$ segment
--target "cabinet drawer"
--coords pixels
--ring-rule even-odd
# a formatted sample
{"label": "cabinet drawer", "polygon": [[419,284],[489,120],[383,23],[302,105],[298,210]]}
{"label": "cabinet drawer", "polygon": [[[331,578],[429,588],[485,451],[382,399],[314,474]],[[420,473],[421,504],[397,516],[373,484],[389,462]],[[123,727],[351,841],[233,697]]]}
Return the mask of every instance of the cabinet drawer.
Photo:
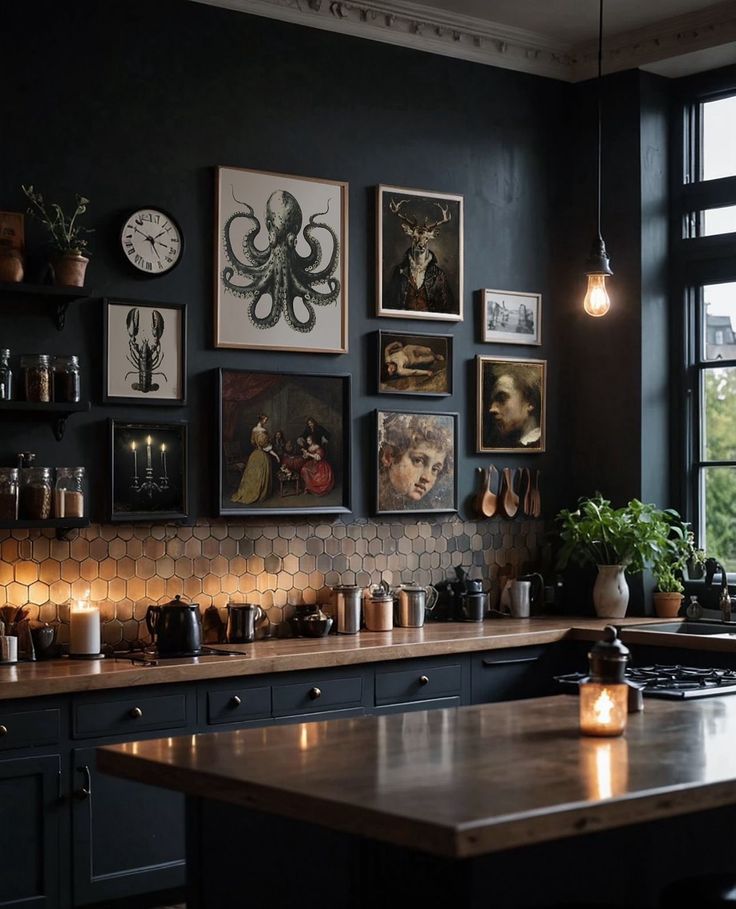
{"label": "cabinet drawer", "polygon": [[5,712],[0,708],[0,751],[26,747],[51,744],[59,740],[61,716],[59,708],[41,710]]}
{"label": "cabinet drawer", "polygon": [[155,729],[165,730],[185,726],[187,721],[187,701],[185,693],[159,696],[137,696],[133,693],[126,699],[75,704],[73,714],[73,734],[75,738],[128,734]]}
{"label": "cabinet drawer", "polygon": [[473,656],[471,673],[472,695],[472,703],[486,703],[513,700],[539,696],[551,693],[548,689],[552,673],[547,661],[548,648],[542,646],[506,648]]}
{"label": "cabinet drawer", "polygon": [[426,667],[418,664],[415,668],[398,671],[377,671],[376,676],[376,704],[378,705],[456,696],[460,696],[462,684],[462,670],[459,664],[438,666],[427,663]]}
{"label": "cabinet drawer", "polygon": [[363,681],[362,677],[348,678],[311,680],[293,684],[277,685],[273,686],[273,712],[276,717],[298,714],[307,714],[362,705]]}
{"label": "cabinet drawer", "polygon": [[207,724],[225,724],[271,717],[271,688],[267,686],[256,688],[233,688],[207,692]]}

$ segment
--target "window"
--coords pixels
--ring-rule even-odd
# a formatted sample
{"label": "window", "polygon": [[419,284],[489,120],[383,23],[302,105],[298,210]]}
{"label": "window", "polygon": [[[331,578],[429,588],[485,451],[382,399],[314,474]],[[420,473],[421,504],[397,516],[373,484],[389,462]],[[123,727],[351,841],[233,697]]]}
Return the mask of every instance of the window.
{"label": "window", "polygon": [[685,150],[675,190],[675,203],[679,197],[678,234],[674,239],[674,257],[679,269],[679,282],[686,307],[684,350],[686,362],[686,404],[677,408],[684,427],[687,513],[695,528],[699,544],[723,563],[729,572],[736,572],[736,84],[728,94],[703,93],[686,98],[683,107],[684,142],[679,145]]}

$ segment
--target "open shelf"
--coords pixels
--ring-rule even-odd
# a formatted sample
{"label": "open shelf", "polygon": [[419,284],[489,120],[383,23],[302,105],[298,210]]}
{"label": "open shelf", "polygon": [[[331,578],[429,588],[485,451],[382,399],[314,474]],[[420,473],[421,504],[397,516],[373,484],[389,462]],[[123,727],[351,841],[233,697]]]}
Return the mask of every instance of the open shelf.
{"label": "open shelf", "polygon": [[67,309],[72,302],[88,298],[92,295],[82,287],[73,287],[39,284],[33,284],[22,282],[16,283],[0,282],[0,293],[9,298],[31,298],[54,308],[54,320],[57,328],[60,332],[64,328]]}
{"label": "open shelf", "polygon": [[8,419],[30,420],[39,422],[46,421],[51,422],[55,438],[59,441],[63,438],[67,420],[70,415],[89,411],[92,404],[88,401],[75,403],[57,402],[47,403],[16,401],[0,401],[0,416],[5,415]]}
{"label": "open shelf", "polygon": [[66,537],[70,530],[88,527],[90,523],[89,518],[70,518],[58,518],[42,520],[30,520],[0,521],[0,529],[4,530],[27,529],[55,529],[57,538],[62,539]]}

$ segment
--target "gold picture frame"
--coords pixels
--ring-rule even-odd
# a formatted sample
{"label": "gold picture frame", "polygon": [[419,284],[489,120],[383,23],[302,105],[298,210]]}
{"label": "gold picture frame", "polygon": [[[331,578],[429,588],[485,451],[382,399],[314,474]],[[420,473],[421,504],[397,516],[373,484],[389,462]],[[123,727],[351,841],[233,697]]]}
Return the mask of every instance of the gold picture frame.
{"label": "gold picture frame", "polygon": [[476,360],[477,411],[476,416],[476,453],[499,453],[534,454],[546,451],[546,386],[547,360],[485,356],[477,355]]}

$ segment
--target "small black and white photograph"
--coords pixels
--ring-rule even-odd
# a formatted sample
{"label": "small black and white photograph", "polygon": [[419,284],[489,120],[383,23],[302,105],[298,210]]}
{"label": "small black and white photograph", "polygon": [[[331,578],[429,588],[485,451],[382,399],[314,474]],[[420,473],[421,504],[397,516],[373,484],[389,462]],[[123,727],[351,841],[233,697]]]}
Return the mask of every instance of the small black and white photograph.
{"label": "small black and white photograph", "polygon": [[154,522],[186,519],[188,515],[187,463],[187,425],[185,421],[166,423],[141,422],[137,423],[110,420],[111,458],[111,505],[109,517],[112,522],[142,520]]}
{"label": "small black and white photograph", "polygon": [[482,342],[489,343],[518,344],[532,346],[541,346],[541,320],[542,294],[484,289],[479,292],[481,303]]}
{"label": "small black and white photograph", "polygon": [[434,335],[378,331],[378,393],[421,396],[446,396],[452,394],[452,345],[453,339],[451,335]]}
{"label": "small black and white photograph", "polygon": [[181,406],[186,402],[186,304],[162,303],[125,299],[107,299],[103,301],[104,327],[104,378],[103,399],[105,403],[165,405]]}

